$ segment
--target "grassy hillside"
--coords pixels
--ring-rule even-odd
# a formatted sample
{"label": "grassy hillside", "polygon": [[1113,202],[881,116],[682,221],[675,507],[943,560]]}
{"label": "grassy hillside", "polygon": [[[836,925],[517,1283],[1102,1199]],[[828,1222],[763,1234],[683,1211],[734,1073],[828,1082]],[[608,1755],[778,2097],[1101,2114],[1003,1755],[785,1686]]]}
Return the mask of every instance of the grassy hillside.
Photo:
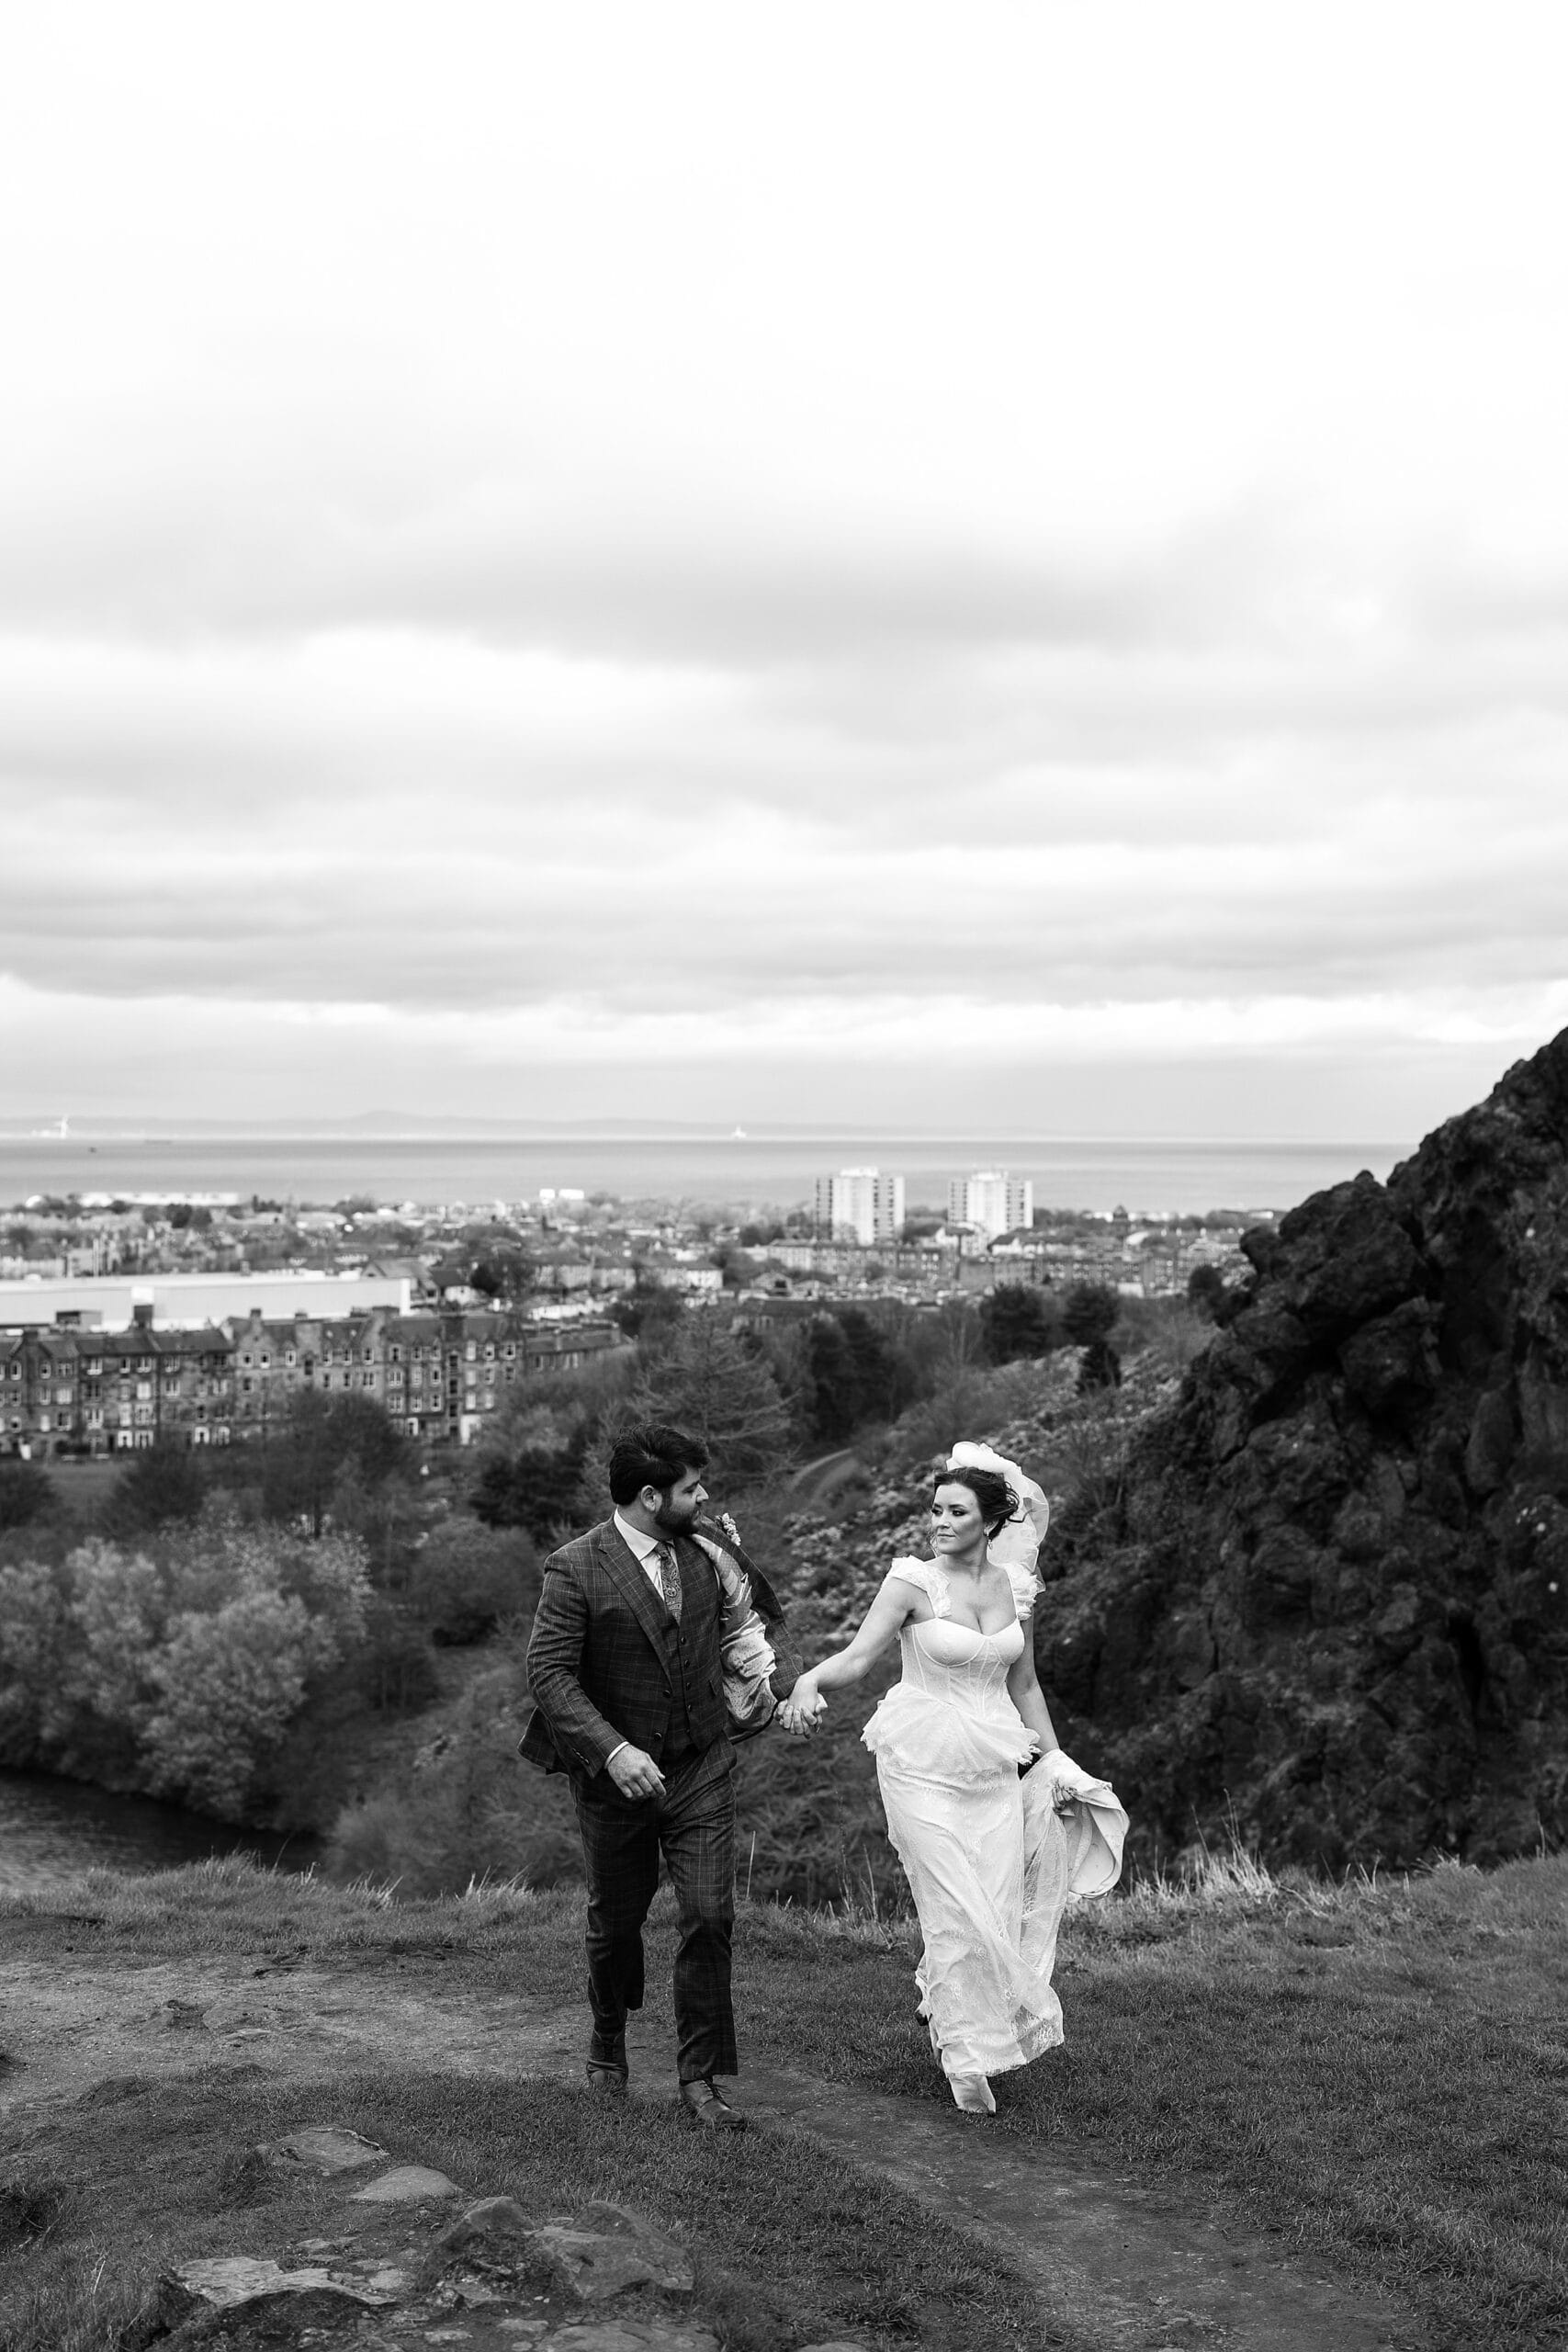
{"label": "grassy hillside", "polygon": [[[1155,1883],[1069,1917],[1059,1961],[1068,2046],[998,2086],[999,2116],[984,2131],[1138,2176],[1166,2197],[1224,2211],[1416,2303],[1444,2352],[1547,2352],[1568,2339],[1568,2172],[1561,2121],[1568,2065],[1568,1860],[1555,1857],[1483,1873],[1450,1865],[1400,1880],[1331,1887],[1218,1863],[1184,1887]],[[0,2290],[0,2342],[8,2352],[82,2352],[108,2344],[143,2280],[167,2256],[276,2243],[279,2217],[244,2203],[243,2151],[260,2135],[329,2112],[455,2176],[560,2203],[586,2188],[620,2195],[690,2232],[703,2253],[703,2306],[738,2352],[774,2352],[834,2333],[881,2346],[1076,2342],[961,2231],[944,2230],[875,2177],[775,2132],[756,2132],[725,2165],[645,2110],[614,2134],[574,2086],[501,2080],[455,2089],[423,2046],[384,2073],[278,2086],[251,2069],[120,2084],[31,2111],[14,2098],[0,2169],[0,2206],[17,2241]],[[581,1896],[489,1891],[464,1900],[402,1904],[224,1864],[138,1882],[96,1875],[66,1899],[11,1897],[0,1904],[6,1951],[18,1962],[91,1954],[95,1965],[287,1951],[287,1964],[341,1971],[349,1993],[395,1971],[399,1995],[475,2002],[524,1985],[545,2007],[581,2000]],[[738,1928],[738,1992],[746,2056],[929,2101],[945,2097],[913,2007],[911,1933],[861,1915],[749,1905]],[[655,1921],[649,2024],[663,2032],[671,1925],[661,1899]]]}

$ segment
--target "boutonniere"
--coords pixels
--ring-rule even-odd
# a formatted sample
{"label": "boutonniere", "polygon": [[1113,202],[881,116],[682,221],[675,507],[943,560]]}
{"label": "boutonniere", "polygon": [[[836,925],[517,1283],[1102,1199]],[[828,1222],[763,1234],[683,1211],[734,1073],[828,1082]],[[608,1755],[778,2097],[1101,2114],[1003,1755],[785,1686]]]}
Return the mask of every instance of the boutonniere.
{"label": "boutonniere", "polygon": [[717,1514],[717,1523],[731,1543],[738,1544],[740,1541],[739,1532],[732,1515],[726,1510]]}

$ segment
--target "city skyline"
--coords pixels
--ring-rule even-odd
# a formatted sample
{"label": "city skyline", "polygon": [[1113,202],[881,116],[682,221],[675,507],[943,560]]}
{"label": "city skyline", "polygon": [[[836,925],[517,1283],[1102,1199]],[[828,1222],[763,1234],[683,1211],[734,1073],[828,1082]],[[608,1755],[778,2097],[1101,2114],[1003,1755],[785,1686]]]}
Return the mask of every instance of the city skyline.
{"label": "city skyline", "polygon": [[325,17],[283,0],[260,27],[176,0],[128,13],[93,0],[16,28],[0,188],[28,229],[0,262],[9,330],[0,450],[0,1118],[346,1120],[394,1102],[463,1127],[492,1117],[1096,1136],[1417,1137],[1568,1023],[1568,467],[1559,421],[1568,399],[1568,164],[1555,117],[1568,31],[1544,9],[1464,22],[1411,6],[1278,14],[1232,6],[789,11],[467,8],[430,28],[352,1]]}

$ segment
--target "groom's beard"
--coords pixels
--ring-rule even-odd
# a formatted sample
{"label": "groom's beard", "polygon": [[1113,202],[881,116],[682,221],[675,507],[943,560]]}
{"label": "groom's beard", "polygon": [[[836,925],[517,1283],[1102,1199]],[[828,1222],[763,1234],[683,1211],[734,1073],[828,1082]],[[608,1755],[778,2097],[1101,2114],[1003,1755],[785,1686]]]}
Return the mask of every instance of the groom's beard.
{"label": "groom's beard", "polygon": [[677,1511],[665,1505],[655,1515],[655,1524],[663,1533],[671,1537],[690,1533],[697,1516],[697,1510],[694,1506]]}

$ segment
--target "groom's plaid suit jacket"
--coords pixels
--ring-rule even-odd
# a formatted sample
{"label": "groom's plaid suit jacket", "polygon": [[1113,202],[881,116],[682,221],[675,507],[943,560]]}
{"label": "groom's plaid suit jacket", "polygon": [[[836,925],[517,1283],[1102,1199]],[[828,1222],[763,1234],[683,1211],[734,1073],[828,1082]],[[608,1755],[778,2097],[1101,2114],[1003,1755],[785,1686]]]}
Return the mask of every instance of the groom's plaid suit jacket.
{"label": "groom's plaid suit jacket", "polygon": [[[568,1544],[548,1558],[526,1659],[534,1709],[519,1747],[524,1758],[551,1770],[564,1769],[589,1781],[602,1772],[613,1750],[628,1739],[659,1761],[670,1728],[673,1692],[666,1654],[671,1620],[648,1577],[610,1519]],[[694,1747],[705,1748],[728,1730],[719,1655],[721,1591],[712,1562],[698,1544],[681,1536],[675,1545],[682,1578],[686,1702]],[[756,1604],[779,1658],[774,1686],[782,1696],[800,1668],[792,1650],[780,1651],[783,1613],[768,1582],[728,1539],[723,1545],[748,1570]]]}

